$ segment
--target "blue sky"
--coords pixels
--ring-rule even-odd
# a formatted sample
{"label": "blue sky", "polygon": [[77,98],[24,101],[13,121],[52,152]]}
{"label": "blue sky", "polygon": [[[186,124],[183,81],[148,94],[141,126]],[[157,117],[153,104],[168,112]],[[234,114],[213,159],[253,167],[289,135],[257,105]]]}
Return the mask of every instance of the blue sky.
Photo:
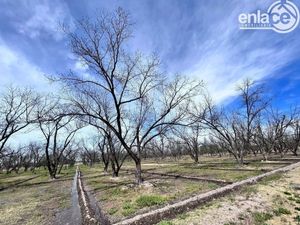
{"label": "blue sky", "polygon": [[[163,64],[163,69],[170,74],[180,73],[203,80],[216,102],[221,103],[229,100],[236,95],[235,88],[238,82],[247,77],[266,84],[267,88],[275,98],[274,104],[283,109],[299,102],[300,66],[300,26],[290,33],[286,34],[280,34],[270,30],[239,30],[238,15],[244,12],[251,12],[257,9],[266,10],[275,0],[215,0],[211,1],[197,0],[189,0],[185,1],[177,0],[127,0],[117,1],[91,0],[87,1],[71,0],[67,1],[53,0],[49,1],[27,0],[0,0],[0,83],[5,84],[29,85],[41,90],[47,89],[47,84],[44,78],[44,74],[55,74],[64,72],[69,69],[85,72],[77,58],[72,55],[68,48],[68,43],[66,38],[59,28],[59,24],[63,22],[73,28],[76,20],[86,17],[94,17],[100,11],[111,11],[120,6],[129,12],[134,23],[134,36],[128,45],[131,50],[139,50],[148,54],[154,52],[161,57]],[[300,2],[295,0],[295,4],[300,8]]]}

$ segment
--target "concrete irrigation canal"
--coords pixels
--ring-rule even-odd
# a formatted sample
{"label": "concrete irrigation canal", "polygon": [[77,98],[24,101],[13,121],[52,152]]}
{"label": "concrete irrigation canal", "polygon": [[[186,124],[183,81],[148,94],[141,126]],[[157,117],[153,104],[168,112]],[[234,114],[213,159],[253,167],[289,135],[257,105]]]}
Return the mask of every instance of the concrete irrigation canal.
{"label": "concrete irrigation canal", "polygon": [[[181,213],[186,212],[214,199],[225,195],[244,186],[253,184],[267,177],[274,175],[274,174],[286,172],[294,169],[300,166],[300,162],[299,162],[270,171],[263,174],[230,184],[221,187],[211,191],[206,192],[166,206],[143,213],[113,224],[114,225],[150,225],[155,224],[165,219],[172,218]],[[72,224],[77,225],[81,224],[86,225],[108,225],[112,224],[99,207],[97,201],[91,192],[84,185],[79,167],[77,168],[73,183],[72,194],[72,212],[70,222],[65,224]]]}
{"label": "concrete irrigation canal", "polygon": [[71,208],[70,208],[59,213],[58,214],[56,217],[56,224],[61,225],[81,225],[83,224],[82,220],[81,211],[79,203],[77,187],[78,177],[78,173],[76,169],[76,171],[73,180],[71,192]]}

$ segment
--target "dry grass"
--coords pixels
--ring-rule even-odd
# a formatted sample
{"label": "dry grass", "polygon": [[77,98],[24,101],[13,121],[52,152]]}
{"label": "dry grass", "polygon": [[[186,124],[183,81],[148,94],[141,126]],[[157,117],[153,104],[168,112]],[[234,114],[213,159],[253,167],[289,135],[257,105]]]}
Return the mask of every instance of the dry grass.
{"label": "dry grass", "polygon": [[[216,184],[209,182],[201,182],[178,178],[164,177],[143,173],[146,182],[144,186],[134,186],[134,175],[122,171],[119,178],[112,178],[108,175],[102,173],[103,165],[97,165],[91,169],[82,165],[81,169],[84,175],[84,181],[94,193],[101,206],[109,217],[114,221],[139,213],[204,192],[217,188]],[[49,181],[46,170],[40,169],[34,174],[29,172],[18,174],[0,174],[0,189],[5,189],[0,192],[0,224],[14,225],[19,224],[56,224],[55,215],[70,206],[70,193],[74,169],[65,171],[57,181]],[[268,219],[268,224],[295,224],[295,218],[299,215],[300,193],[290,188],[289,183],[300,178],[298,172],[284,179],[277,175],[263,181],[258,185],[247,187],[237,194],[218,199],[200,208],[179,216],[176,220],[163,222],[162,224],[199,224],[201,218],[220,209],[220,214],[223,219],[227,215],[235,216],[230,209],[235,202],[244,203],[244,205],[236,204],[237,217],[243,219],[252,213],[256,213],[257,209],[261,205],[265,207],[262,211],[268,209],[274,217]],[[242,167],[238,166],[233,159],[228,157],[218,158],[201,157],[201,164],[195,164],[188,158],[184,158],[178,161],[174,161],[167,159],[162,161],[148,160],[143,163],[142,167],[144,171],[204,177],[233,181],[240,180],[263,173],[262,169],[274,169],[286,164],[262,163],[258,160],[251,159],[250,163]],[[128,160],[123,168],[133,170],[134,164]],[[253,193],[259,193],[259,198],[253,198]],[[261,215],[256,214],[258,219],[265,219]],[[210,217],[208,217],[209,224],[214,224]],[[281,182],[279,186],[276,182],[279,178]],[[224,214],[223,207],[229,212]],[[275,201],[274,205],[266,203]],[[238,199],[241,195],[245,200]],[[243,207],[250,204],[250,208]],[[236,222],[246,222],[237,220]]]}
{"label": "dry grass", "polygon": [[[192,176],[206,177],[212,179],[219,179],[234,182],[258,175],[264,173],[264,169],[271,170],[286,165],[276,161],[275,165],[271,162],[263,163],[259,160],[251,159],[247,165],[241,166],[237,165],[234,159],[228,157],[218,158],[220,157],[212,158],[206,157],[201,159],[201,164],[194,164],[188,157],[178,161],[174,161],[166,159],[158,162],[154,160],[150,160],[144,161],[142,165],[144,177],[147,185],[139,187],[134,185],[134,175],[126,172],[121,172],[119,178],[111,178],[109,174],[105,176],[102,172],[102,165],[97,165],[91,168],[82,167],[85,182],[95,194],[100,206],[113,222],[138,213],[141,213],[156,207],[160,207],[164,204],[175,202],[193,195],[209,191],[218,187],[216,184],[209,182],[202,182],[170,177],[164,177],[157,175],[151,175],[150,172],[165,173]],[[138,199],[149,196],[154,199],[159,203],[140,205]],[[130,162],[125,162],[124,169],[134,172],[134,164]]]}
{"label": "dry grass", "polygon": [[291,188],[291,183],[296,183],[300,184],[300,167],[285,174],[278,174],[267,178],[258,183],[258,184],[245,187],[240,190],[225,197],[217,199],[210,203],[189,212],[185,214],[183,219],[179,214],[178,218],[168,221],[168,224],[176,225],[191,224],[204,225],[208,224],[215,225],[230,225],[228,224],[242,225],[246,224],[253,225],[261,225],[265,224],[272,225],[280,225],[287,224],[296,225],[298,216],[300,214],[297,210],[297,206],[300,206],[300,192]]}
{"label": "dry grass", "polygon": [[168,178],[150,175],[144,175],[145,181],[145,185],[137,186],[134,183],[134,175],[125,173],[121,173],[119,178],[112,178],[109,176],[100,176],[100,169],[98,173],[85,175],[84,178],[85,183],[92,189],[101,207],[109,216],[112,221],[117,221],[131,215],[145,211],[151,207],[156,207],[185,198],[189,197],[194,194],[208,191],[219,187],[216,184],[208,182],[202,182],[182,179]]}
{"label": "dry grass", "polygon": [[61,178],[55,181],[49,181],[46,171],[42,170],[37,172],[37,174],[32,174],[29,172],[18,174],[0,174],[0,180],[1,186],[7,189],[0,191],[0,224],[7,225],[28,224],[26,225],[47,224],[55,224],[55,214],[60,211],[70,206],[70,193],[73,171],[65,171]]}

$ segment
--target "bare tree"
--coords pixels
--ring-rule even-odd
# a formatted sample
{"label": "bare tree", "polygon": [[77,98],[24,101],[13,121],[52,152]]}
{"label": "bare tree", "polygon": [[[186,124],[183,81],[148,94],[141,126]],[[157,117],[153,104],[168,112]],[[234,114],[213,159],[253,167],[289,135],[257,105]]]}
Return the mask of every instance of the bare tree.
{"label": "bare tree", "polygon": [[0,106],[1,104],[0,111],[0,156],[1,158],[4,154],[5,145],[11,136],[27,127],[29,124],[34,122],[34,110],[37,103],[38,98],[31,90],[25,89],[20,89],[15,87],[11,87],[6,89],[2,94],[1,92],[0,101]]}
{"label": "bare tree", "polygon": [[106,173],[108,172],[108,168],[110,160],[108,159],[110,159],[109,150],[107,143],[107,141],[105,133],[104,132],[104,136],[103,134],[101,139],[100,137],[96,143],[97,143],[97,148],[100,152],[101,156],[101,159],[104,165],[104,173]]}
{"label": "bare tree", "polygon": [[244,152],[243,146],[240,141],[240,136],[238,132],[238,128],[236,119],[235,115],[231,114],[232,113],[227,113],[223,110],[219,110],[212,104],[210,99],[206,98],[206,106],[205,110],[206,114],[204,118],[201,115],[201,120],[203,124],[207,125],[211,130],[211,134],[214,138],[215,142],[220,148],[225,150],[234,156],[238,163],[243,164]]}
{"label": "bare tree", "polygon": [[113,172],[112,176],[114,177],[118,177],[119,173],[120,170],[124,162],[128,155],[126,151],[125,152],[122,144],[121,144],[111,131],[109,131],[106,133],[107,141],[107,145],[109,150],[108,153],[111,166]]}
{"label": "bare tree", "polygon": [[154,158],[159,160],[160,159],[164,159],[167,155],[168,154],[167,150],[168,138],[166,135],[167,134],[161,134],[156,138],[149,142],[149,146],[148,146],[146,154],[144,157],[145,158],[149,155],[151,156],[149,157],[154,157]]}
{"label": "bare tree", "polygon": [[220,148],[220,145],[217,140],[216,140],[211,136],[209,136],[208,140],[205,136],[201,147],[201,153],[210,155],[211,156],[218,155],[220,158],[226,151],[224,149]]}
{"label": "bare tree", "polygon": [[198,163],[199,161],[201,147],[203,135],[203,126],[199,121],[187,126],[182,126],[175,130],[175,132],[177,136],[182,142],[191,158],[193,159],[195,163]]}
{"label": "bare tree", "polygon": [[[99,127],[107,126],[112,131],[129,155],[134,161],[136,165],[136,180],[139,185],[142,181],[141,168],[141,155],[148,143],[162,132],[167,131],[169,127],[179,123],[183,118],[190,99],[196,94],[201,84],[177,77],[174,81],[168,81],[159,70],[160,61],[155,57],[146,58],[139,54],[132,54],[126,53],[126,41],[131,35],[131,26],[128,14],[119,8],[114,14],[103,15],[93,23],[86,21],[80,22],[76,33],[69,33],[72,50],[88,68],[89,76],[84,75],[73,72],[53,79],[63,81],[71,92],[71,101],[74,106],[74,114],[89,118],[89,123],[94,126]],[[105,117],[108,112],[109,118]]]}
{"label": "bare tree", "polygon": [[241,108],[237,111],[239,118],[239,123],[240,136],[243,146],[244,151],[248,154],[251,150],[251,142],[253,138],[254,132],[258,124],[261,117],[262,112],[265,110],[269,103],[269,100],[265,99],[264,94],[264,87],[261,85],[257,85],[252,81],[246,78],[238,87],[238,91],[240,92],[241,102]]}
{"label": "bare tree", "polygon": [[26,145],[25,147],[21,148],[20,155],[20,161],[21,167],[25,168],[24,169],[24,172],[27,172],[28,170],[32,165],[32,155],[30,151],[27,151]]}
{"label": "bare tree", "polygon": [[1,162],[2,168],[5,168],[7,174],[11,173],[13,171],[17,173],[19,173],[20,168],[23,166],[24,154],[22,151],[22,148],[13,149],[9,147],[6,147],[6,155],[1,158]]}
{"label": "bare tree", "polygon": [[268,117],[263,121],[262,119],[256,129],[254,137],[254,142],[259,149],[263,156],[264,160],[267,160],[269,155],[273,152],[279,154],[283,156],[284,153],[288,151],[287,140],[287,131],[292,124],[294,113],[291,112],[289,115],[280,113],[274,110],[271,110],[266,113]]}
{"label": "bare tree", "polygon": [[[100,162],[100,154],[98,150],[97,152],[98,144],[98,140],[96,140],[85,142],[87,141],[83,140],[81,142],[81,147],[82,151],[81,152],[81,156],[82,162],[90,167],[91,167],[95,164]],[[98,139],[98,137],[96,138]]]}
{"label": "bare tree", "polygon": [[168,154],[174,158],[175,160],[179,160],[182,156],[186,154],[185,151],[184,147],[180,141],[176,138],[172,137],[174,138],[169,138],[168,141],[167,150],[168,148]]}
{"label": "bare tree", "polygon": [[298,152],[300,144],[300,122],[298,118],[297,118],[292,122],[291,127],[292,131],[288,138],[287,142],[289,146],[290,151],[296,156],[298,155]]}
{"label": "bare tree", "polygon": [[237,88],[240,93],[241,104],[239,108],[231,110],[225,109],[220,110],[212,104],[210,99],[206,97],[205,115],[200,117],[203,123],[207,125],[212,131],[212,133],[218,142],[217,142],[221,148],[225,149],[234,156],[239,164],[244,164],[244,156],[252,151],[254,135],[260,120],[262,112],[265,110],[269,103],[270,102],[263,97],[263,88],[247,79]]}
{"label": "bare tree", "polygon": [[61,174],[61,172],[64,167],[67,168],[71,167],[75,165],[77,156],[79,152],[79,144],[75,142],[77,141],[72,141],[68,146],[63,152],[61,159],[60,160],[59,159],[60,163],[58,171],[58,174]]}
{"label": "bare tree", "polygon": [[44,154],[42,148],[42,144],[40,143],[35,142],[31,142],[26,148],[27,154],[29,154],[29,158],[31,158],[30,165],[30,170],[34,173],[36,168],[41,166],[41,162],[44,156]]}
{"label": "bare tree", "polygon": [[40,102],[38,108],[38,114],[39,128],[44,136],[45,142],[45,154],[47,162],[47,167],[51,178],[55,179],[60,165],[64,156],[64,153],[69,147],[72,143],[76,133],[84,126],[77,120],[75,116],[64,116],[65,112],[68,107],[59,102],[59,99],[54,100],[50,98],[43,98]]}

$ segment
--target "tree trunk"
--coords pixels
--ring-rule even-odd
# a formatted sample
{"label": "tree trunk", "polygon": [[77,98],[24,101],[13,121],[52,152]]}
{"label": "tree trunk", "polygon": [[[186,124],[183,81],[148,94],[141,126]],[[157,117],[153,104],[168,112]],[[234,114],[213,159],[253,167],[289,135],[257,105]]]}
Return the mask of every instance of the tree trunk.
{"label": "tree trunk", "polygon": [[113,175],[111,176],[115,177],[118,177],[119,173],[119,169],[118,171],[117,169],[113,171]]}
{"label": "tree trunk", "polygon": [[234,157],[239,165],[243,165],[244,163],[243,156],[239,153],[235,154],[233,154]]}
{"label": "tree trunk", "polygon": [[263,160],[266,161],[267,161],[267,154],[265,153],[261,154],[263,155]]}
{"label": "tree trunk", "polygon": [[237,163],[240,164],[239,156],[236,154],[232,152],[232,154],[234,157]]}
{"label": "tree trunk", "polygon": [[197,153],[195,153],[194,158],[194,163],[197,164],[198,164],[199,160],[199,157]]}
{"label": "tree trunk", "polygon": [[63,164],[61,164],[59,170],[58,174],[61,174],[62,168],[63,168]]}
{"label": "tree trunk", "polygon": [[111,159],[111,163],[112,173],[112,177],[116,177],[116,169],[114,161]]}
{"label": "tree trunk", "polygon": [[136,171],[135,175],[136,181],[138,185],[142,184],[143,181],[142,176],[141,164],[141,160],[140,159],[136,159],[138,160],[135,160],[136,167]]}
{"label": "tree trunk", "polygon": [[31,168],[31,172],[35,174],[36,174],[35,167],[35,166]]}
{"label": "tree trunk", "polygon": [[48,137],[47,140],[47,142],[45,150],[46,159],[48,171],[51,179],[55,179],[55,174],[53,168],[52,170],[51,160],[49,154],[49,147],[50,137]]}
{"label": "tree trunk", "polygon": [[56,179],[57,170],[57,166],[53,164],[50,164],[50,171],[49,172],[51,180],[52,179]]}
{"label": "tree trunk", "polygon": [[104,163],[104,173],[108,173],[108,168],[109,164],[108,163]]}
{"label": "tree trunk", "polygon": [[241,155],[239,161],[240,165],[244,165],[244,159],[243,155]]}
{"label": "tree trunk", "polygon": [[56,176],[53,171],[52,173],[51,171],[50,176],[51,179],[56,179]]}

